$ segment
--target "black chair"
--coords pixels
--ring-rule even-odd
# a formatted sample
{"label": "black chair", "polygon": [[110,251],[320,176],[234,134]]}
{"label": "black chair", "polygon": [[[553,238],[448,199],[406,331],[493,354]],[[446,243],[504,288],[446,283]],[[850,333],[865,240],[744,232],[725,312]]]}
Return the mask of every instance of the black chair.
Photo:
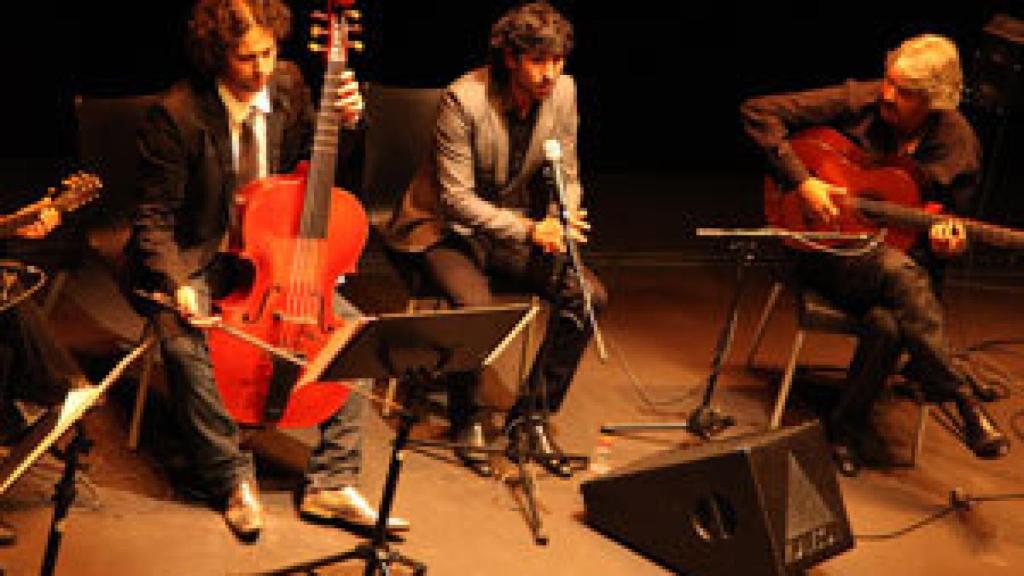
{"label": "black chair", "polygon": [[[366,123],[364,162],[362,173],[363,199],[369,213],[372,233],[379,239],[379,230],[387,221],[417,171],[432,148],[439,103],[444,90],[440,88],[408,88],[369,83],[365,89]],[[408,293],[406,312],[411,313],[425,309],[438,310],[448,305],[445,295],[427,276],[418,255],[394,251],[381,241],[382,250],[388,262],[401,279]],[[523,338],[523,350],[518,369],[517,382],[522,382],[526,376],[527,354],[536,338],[537,323],[535,319]],[[526,300],[538,306],[536,296],[502,292],[502,296],[514,300]],[[397,382],[393,381],[388,384],[386,395],[389,401],[393,399]]]}
{"label": "black chair", "polygon": [[[146,110],[158,100],[157,93],[117,97],[76,97],[76,114],[78,125],[78,145],[79,158],[84,168],[97,174],[104,182],[103,192],[95,214],[89,224],[88,245],[107,267],[116,281],[120,278],[124,263],[123,250],[130,234],[130,215],[135,206],[137,191],[136,187],[138,164],[136,134]],[[127,444],[133,451],[138,445],[144,407],[148,394],[153,368],[159,357],[158,346],[152,346],[142,358],[140,373]],[[151,329],[142,317],[134,313],[126,306],[118,306],[123,313],[114,318],[107,314],[106,323],[129,344],[148,340]]]}
{"label": "black chair", "polygon": [[[781,382],[774,402],[769,423],[769,429],[779,428],[786,403],[789,396],[800,355],[808,333],[835,334],[857,337],[865,330],[859,320],[832,305],[821,295],[796,283],[780,279],[774,282],[754,330],[746,361],[747,369],[754,369],[757,354],[764,337],[768,324],[777,308],[783,291],[788,287],[792,290],[796,317],[796,329],[784,369]],[[909,461],[910,465],[915,465],[923,442],[925,425],[930,413],[930,405],[924,401],[918,390],[914,395],[919,407],[918,421]]]}

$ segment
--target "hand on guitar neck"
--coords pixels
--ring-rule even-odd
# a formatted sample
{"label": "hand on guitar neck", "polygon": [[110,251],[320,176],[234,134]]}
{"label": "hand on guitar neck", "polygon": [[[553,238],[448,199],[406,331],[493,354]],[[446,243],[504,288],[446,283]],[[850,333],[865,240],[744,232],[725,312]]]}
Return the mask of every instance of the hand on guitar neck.
{"label": "hand on guitar neck", "polygon": [[[45,207],[40,210],[36,221],[21,227],[15,230],[15,235],[23,238],[32,239],[40,239],[47,235],[61,223],[61,216],[60,211],[52,207]],[[49,199],[45,199],[44,202],[49,202]]]}
{"label": "hand on guitar neck", "polygon": [[963,222],[953,217],[935,222],[929,229],[929,239],[932,251],[940,256],[947,257],[958,256],[967,250],[967,232]]}

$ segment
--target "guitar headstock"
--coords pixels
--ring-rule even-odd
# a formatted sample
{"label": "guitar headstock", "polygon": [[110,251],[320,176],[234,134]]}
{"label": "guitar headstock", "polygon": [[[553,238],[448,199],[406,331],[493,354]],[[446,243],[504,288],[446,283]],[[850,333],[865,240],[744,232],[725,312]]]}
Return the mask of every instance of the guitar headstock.
{"label": "guitar headstock", "polygon": [[361,13],[353,8],[356,0],[328,0],[324,11],[316,11],[311,14],[312,22],[310,32],[310,39],[309,47],[311,51],[323,53],[327,62],[339,62],[343,65],[347,63],[347,52],[351,50],[357,52],[362,52],[364,48],[363,43],[353,37],[362,32],[362,26],[358,23],[361,19]]}
{"label": "guitar headstock", "polygon": [[102,181],[97,175],[87,172],[79,172],[65,178],[62,182],[62,187],[61,191],[51,190],[51,205],[63,211],[70,211],[78,208],[99,196],[99,192],[102,188]]}

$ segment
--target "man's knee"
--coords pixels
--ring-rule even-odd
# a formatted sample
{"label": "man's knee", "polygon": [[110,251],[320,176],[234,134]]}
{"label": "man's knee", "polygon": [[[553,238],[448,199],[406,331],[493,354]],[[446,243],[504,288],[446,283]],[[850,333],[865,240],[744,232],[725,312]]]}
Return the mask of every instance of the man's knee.
{"label": "man's knee", "polygon": [[899,325],[894,315],[890,310],[880,307],[875,307],[868,311],[862,319],[862,321],[866,329],[872,336],[894,343],[899,341],[900,337],[900,330]]}

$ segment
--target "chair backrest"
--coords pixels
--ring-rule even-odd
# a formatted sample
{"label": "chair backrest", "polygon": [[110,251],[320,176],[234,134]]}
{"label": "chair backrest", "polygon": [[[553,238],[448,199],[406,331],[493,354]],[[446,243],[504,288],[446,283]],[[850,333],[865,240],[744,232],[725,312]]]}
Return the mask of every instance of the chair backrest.
{"label": "chair backrest", "polygon": [[136,144],[136,132],[147,108],[157,101],[158,95],[146,94],[137,96],[115,97],[77,97],[76,102],[76,116],[78,127],[77,143],[79,159],[84,169],[94,172],[103,180],[104,186],[100,203],[102,224],[111,224],[125,220],[134,206],[136,194],[135,186],[138,163],[138,154]]}
{"label": "chair backrest", "polygon": [[362,181],[364,201],[370,214],[371,221],[375,226],[386,220],[431,148],[439,103],[443,88],[409,88],[370,83],[366,91],[366,113],[367,123]]}

